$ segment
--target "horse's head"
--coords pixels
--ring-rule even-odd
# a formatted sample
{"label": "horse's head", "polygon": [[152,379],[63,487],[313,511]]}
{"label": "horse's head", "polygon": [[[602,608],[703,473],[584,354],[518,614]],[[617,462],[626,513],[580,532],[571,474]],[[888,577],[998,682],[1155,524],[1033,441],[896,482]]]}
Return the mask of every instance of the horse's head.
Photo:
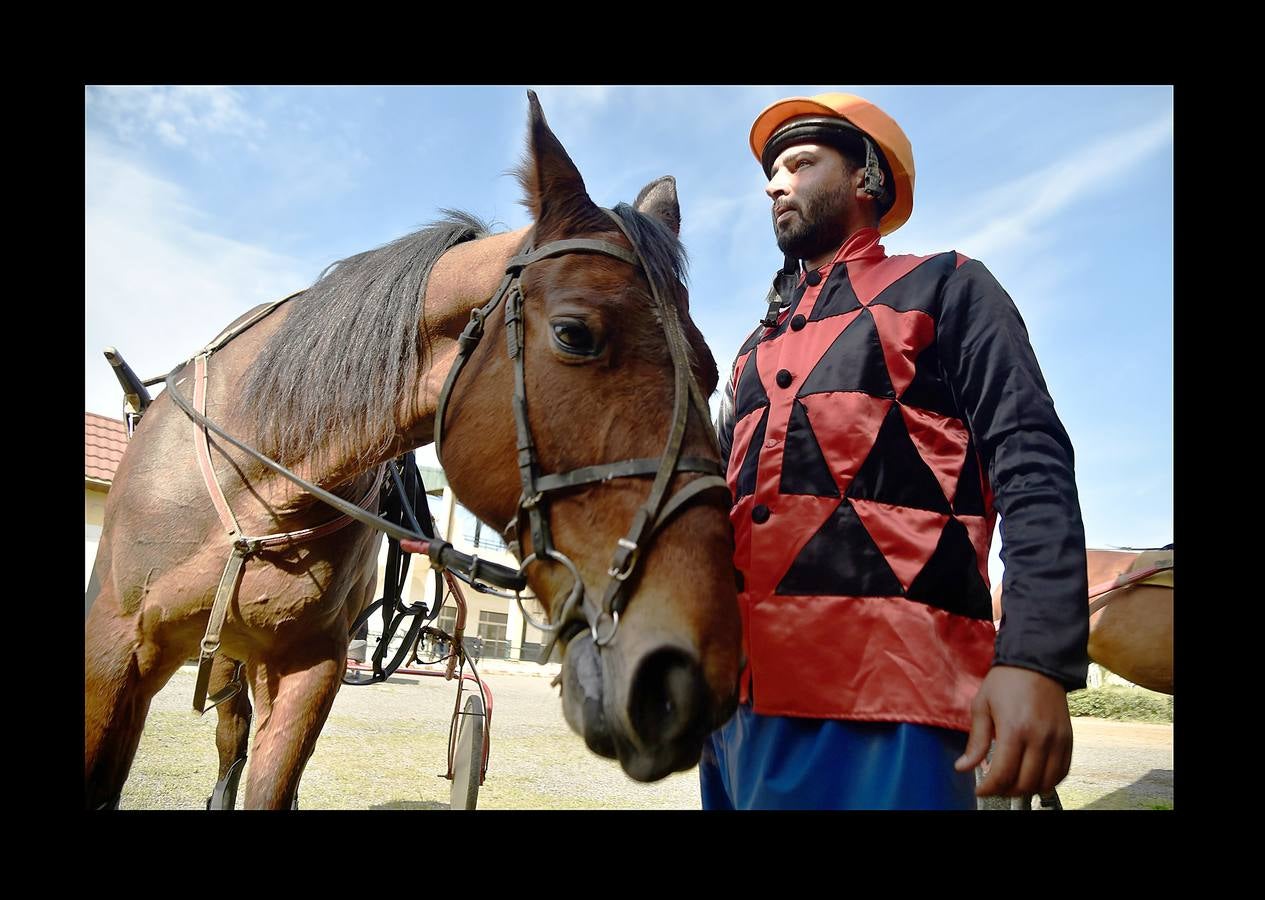
{"label": "horse's head", "polygon": [[[562,695],[566,719],[596,753],[618,758],[628,775],[647,782],[696,764],[704,737],[733,712],[740,661],[740,623],[736,598],[728,493],[707,470],[720,462],[702,401],[717,385],[716,363],[689,316],[678,233],[681,215],[672,178],[659,178],[613,216],[590,200],[580,174],[547,124],[532,93],[528,155],[519,173],[535,223],[529,245],[537,252],[553,244],[559,253],[535,259],[521,269],[522,371],[526,431],[535,450],[530,479],[630,460],[654,459],[635,476],[606,471],[610,477],[546,490],[538,504],[519,505],[524,492],[520,429],[515,422],[516,363],[506,348],[515,346],[513,296],[486,321],[486,332],[454,387],[444,420],[443,457],[450,483],[463,503],[480,518],[515,533],[529,586],[542,602],[565,645]],[[639,517],[655,520],[644,510],[656,485],[660,514],[679,496],[680,506],[656,528],[648,524],[635,550],[628,546]],[[696,463],[655,475],[674,431],[681,432],[679,456]],[[708,491],[676,493],[698,479],[710,479]],[[555,243],[577,239],[603,242],[602,247]]]}

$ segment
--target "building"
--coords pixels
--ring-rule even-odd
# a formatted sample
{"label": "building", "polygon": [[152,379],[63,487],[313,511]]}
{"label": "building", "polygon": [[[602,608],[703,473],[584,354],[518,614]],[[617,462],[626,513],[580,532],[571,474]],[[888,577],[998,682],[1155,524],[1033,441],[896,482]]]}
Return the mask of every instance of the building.
{"label": "building", "polygon": [[116,470],[126,448],[128,439],[123,421],[91,413],[85,413],[85,532],[86,554],[85,591],[89,581],[104,521],[105,502]]}

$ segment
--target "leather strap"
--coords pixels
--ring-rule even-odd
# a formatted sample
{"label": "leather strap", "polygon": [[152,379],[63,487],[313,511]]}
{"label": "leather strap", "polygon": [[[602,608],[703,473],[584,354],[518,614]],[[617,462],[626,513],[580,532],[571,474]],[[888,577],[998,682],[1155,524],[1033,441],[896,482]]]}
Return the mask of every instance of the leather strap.
{"label": "leather strap", "polygon": [[1089,592],[1089,598],[1099,598],[1089,605],[1089,615],[1093,615],[1114,599],[1114,591],[1120,588],[1126,587],[1156,575],[1162,572],[1173,569],[1173,564],[1155,566],[1134,572],[1123,573],[1114,579],[1100,583],[1091,588]]}
{"label": "leather strap", "polygon": [[[614,478],[656,474],[660,465],[660,457],[623,460],[622,462],[581,468],[567,473],[541,476],[535,482],[539,491],[551,491]],[[724,475],[723,469],[716,461],[698,457],[682,457],[677,464],[676,472],[695,472],[713,475]]]}
{"label": "leather strap", "polygon": [[205,710],[207,692],[213,659],[219,648],[221,632],[231,598],[235,595],[246,557],[258,548],[239,538],[235,543],[223,573],[210,614],[207,629],[201,643],[199,665],[193,701],[193,709],[201,715]]}

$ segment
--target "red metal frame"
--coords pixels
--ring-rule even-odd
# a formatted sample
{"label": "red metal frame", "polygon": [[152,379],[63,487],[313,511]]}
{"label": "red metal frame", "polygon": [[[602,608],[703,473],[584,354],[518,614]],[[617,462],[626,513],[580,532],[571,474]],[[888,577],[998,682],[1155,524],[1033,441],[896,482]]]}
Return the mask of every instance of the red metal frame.
{"label": "red metal frame", "polygon": [[[454,777],[453,764],[460,717],[464,714],[460,708],[466,681],[474,682],[478,686],[484,707],[483,747],[479,779],[480,786],[484,783],[490,755],[490,730],[494,699],[491,689],[477,674],[464,673],[466,658],[464,652],[463,639],[466,620],[466,603],[457,579],[445,570],[443,575],[457,606],[457,616],[452,637],[454,651],[449,654],[447,666],[441,672],[404,666],[395,670],[392,675],[409,675],[439,677],[458,681],[457,695],[450,727],[448,746],[447,771],[444,777],[451,781]],[[373,671],[372,665],[347,659],[346,668],[355,671]]]}

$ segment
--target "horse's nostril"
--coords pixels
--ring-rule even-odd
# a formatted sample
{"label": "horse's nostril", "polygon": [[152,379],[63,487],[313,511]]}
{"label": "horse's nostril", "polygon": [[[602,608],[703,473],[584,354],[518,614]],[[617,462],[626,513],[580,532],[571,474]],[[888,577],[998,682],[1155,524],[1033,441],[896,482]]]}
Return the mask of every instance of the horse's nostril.
{"label": "horse's nostril", "polygon": [[699,730],[701,717],[706,705],[706,687],[699,667],[689,654],[674,648],[666,648],[648,655],[638,667],[630,697],[629,718],[640,742],[649,748],[674,744],[684,736]]}

